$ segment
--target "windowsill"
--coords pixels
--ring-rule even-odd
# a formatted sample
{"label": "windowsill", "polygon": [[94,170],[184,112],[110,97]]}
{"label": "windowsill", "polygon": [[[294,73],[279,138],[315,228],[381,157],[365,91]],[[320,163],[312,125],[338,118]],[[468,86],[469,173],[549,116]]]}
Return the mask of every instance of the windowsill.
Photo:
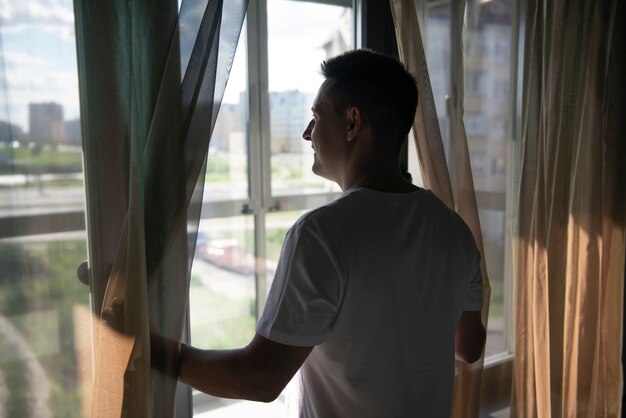
{"label": "windowsill", "polygon": [[490,417],[492,413],[510,407],[511,401],[513,370],[513,363],[514,355],[511,353],[503,353],[485,358],[481,386],[481,417]]}
{"label": "windowsill", "polygon": [[489,356],[485,359],[484,364],[484,368],[497,367],[503,363],[512,362],[514,357],[513,353],[507,352]]}

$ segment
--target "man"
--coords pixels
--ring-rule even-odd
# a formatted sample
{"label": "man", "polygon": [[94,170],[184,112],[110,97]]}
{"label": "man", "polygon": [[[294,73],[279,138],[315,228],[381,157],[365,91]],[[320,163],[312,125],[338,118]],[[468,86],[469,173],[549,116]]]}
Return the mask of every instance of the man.
{"label": "man", "polygon": [[324,62],[321,69],[325,79],[312,106],[313,118],[302,135],[314,151],[313,172],[337,183],[344,192],[336,201],[304,214],[288,232],[268,299],[252,342],[244,349],[216,351],[202,350],[185,345],[181,346],[178,378],[188,385],[217,396],[264,401],[275,399],[297,371],[301,369],[301,417],[450,417],[455,357],[470,363],[482,355],[486,333],[479,317],[482,304],[480,257],[468,227],[430,192],[406,182],[399,165],[399,152],[414,119],[417,102],[416,81],[396,59],[364,50],[354,50]]}

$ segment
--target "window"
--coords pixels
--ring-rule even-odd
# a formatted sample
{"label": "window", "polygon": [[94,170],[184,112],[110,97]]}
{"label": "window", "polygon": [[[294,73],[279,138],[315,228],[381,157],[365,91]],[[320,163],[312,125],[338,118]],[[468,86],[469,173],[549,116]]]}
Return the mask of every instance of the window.
{"label": "window", "polygon": [[[200,347],[231,348],[247,344],[253,336],[257,318],[263,308],[287,230],[304,211],[328,202],[338,195],[340,189],[335,184],[314,175],[311,171],[313,156],[310,146],[301,136],[311,117],[311,107],[318,88],[323,79],[319,72],[320,61],[354,47],[352,2],[317,2],[284,0],[250,2],[244,30],[241,35],[234,63],[209,149],[205,189],[205,198],[192,271],[190,297],[190,332],[192,344]],[[282,417],[286,395],[281,395],[276,402],[265,404],[218,399],[193,391],[194,416],[207,418],[248,416]]]}
{"label": "window", "polygon": [[[43,13],[23,2],[11,1],[3,13],[0,29],[0,154],[0,400],[0,415],[12,416],[33,415],[58,416],[81,415],[81,393],[86,384],[81,378],[79,358],[84,354],[80,330],[90,305],[89,288],[78,280],[75,270],[87,257],[84,215],[84,193],[73,14],[71,1],[47,4],[49,13]],[[310,107],[321,78],[318,73],[320,60],[355,46],[352,1],[259,0],[250,2],[247,19],[209,150],[203,208],[190,287],[190,333],[193,344],[202,347],[227,348],[245,345],[254,333],[255,322],[263,306],[286,230],[304,211],[332,200],[339,193],[336,185],[311,174],[312,155],[301,135],[310,115]],[[467,28],[474,53],[471,64],[467,111],[475,115],[480,135],[469,139],[492,289],[487,355],[507,352],[508,295],[505,215],[509,137],[511,0],[496,0],[468,6],[476,13],[476,25]],[[449,126],[445,109],[450,67],[449,7],[437,2],[429,9],[426,40],[430,72],[444,140],[449,151]],[[209,418],[232,416],[280,416],[284,397],[269,405],[216,399],[193,392],[194,415]]]}
{"label": "window", "polygon": [[[507,233],[507,216],[505,210],[508,192],[511,139],[511,73],[513,9],[513,0],[493,0],[493,1],[468,3],[466,12],[464,72],[465,82],[464,120],[482,230],[487,267],[492,289],[486,352],[487,362],[491,356],[510,353],[511,348],[509,342],[511,314],[510,276],[508,272]],[[445,149],[449,161],[455,161],[450,141],[450,122],[447,110],[447,98],[450,94],[450,75],[460,66],[455,57],[451,56],[450,22],[452,18],[451,2],[444,1],[429,5],[426,21],[426,50],[430,76]]]}
{"label": "window", "polygon": [[84,197],[76,57],[72,3],[66,1],[47,4],[45,14],[31,3],[12,1],[4,3],[0,25],[0,416],[82,416],[81,393],[84,383],[81,379],[80,359],[83,354],[83,335],[81,328],[89,308],[89,287],[77,280],[76,269],[87,256],[84,226]]}
{"label": "window", "polygon": [[[63,1],[47,5],[49,12],[44,14],[26,4],[11,0],[3,14],[0,30],[0,325],[0,415],[81,416],[81,392],[89,383],[81,379],[80,358],[89,352],[81,330],[90,308],[89,287],[79,281],[75,270],[87,256],[76,55],[72,2]],[[270,0],[250,3],[248,15],[209,150],[203,210],[191,280],[190,303],[190,334],[195,345],[222,348],[242,346],[252,337],[258,313],[262,309],[286,230],[303,211],[334,199],[338,187],[311,174],[312,153],[300,136],[310,116],[311,102],[321,80],[318,73],[320,60],[354,46],[351,1],[321,2]],[[194,413],[198,416],[280,416],[284,397],[269,405],[221,400],[194,393]]]}

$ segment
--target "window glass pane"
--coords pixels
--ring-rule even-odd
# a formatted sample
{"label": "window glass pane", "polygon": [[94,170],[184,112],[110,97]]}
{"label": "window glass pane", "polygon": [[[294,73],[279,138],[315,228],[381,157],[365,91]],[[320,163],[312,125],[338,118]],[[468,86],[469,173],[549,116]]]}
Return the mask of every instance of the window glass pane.
{"label": "window glass pane", "polygon": [[336,184],[315,175],[310,171],[313,161],[313,153],[310,144],[302,139],[302,134],[311,117],[311,107],[318,88],[323,81],[319,71],[321,61],[353,47],[352,9],[343,7],[309,3],[300,1],[268,0],[268,44],[271,145],[272,195],[281,195],[338,191]]}
{"label": "window glass pane", "polygon": [[77,73],[72,2],[57,2],[47,5],[46,14],[24,2],[10,1],[5,10],[0,30],[0,216],[51,211],[84,210],[84,201]]}
{"label": "window glass pane", "polygon": [[76,270],[87,257],[84,224],[84,196],[73,7],[71,1],[46,2],[45,6],[10,0],[3,2],[0,26],[0,238],[0,367],[0,416],[15,417],[29,416],[66,417],[86,416],[84,395],[89,389],[91,368],[85,366],[91,359],[89,287],[78,280]]}
{"label": "window glass pane", "polygon": [[449,153],[450,148],[450,127],[447,109],[447,99],[450,89],[450,6],[443,6],[428,8],[427,14],[425,46],[427,57],[429,75],[432,87],[434,100],[443,142],[446,154],[447,161],[451,160]]}
{"label": "window glass pane", "polygon": [[270,213],[266,217],[266,248],[267,254],[266,258],[267,274],[267,290],[269,290],[273,279],[280,254],[285,237],[288,230],[295,222],[306,210],[300,211],[290,211]]}
{"label": "window glass pane", "polygon": [[[322,60],[352,47],[352,16],[350,10],[342,7],[298,1],[268,0],[269,90],[270,108],[260,110],[269,113],[271,141],[271,190],[274,195],[291,195],[287,199],[298,199],[296,194],[339,191],[335,184],[315,176],[311,171],[313,152],[301,135],[309,121],[313,99],[322,80],[318,70]],[[256,320],[255,306],[262,305],[271,284],[286,231],[303,212],[271,212],[281,205],[272,208],[256,207],[254,202],[249,202],[251,215],[215,218],[211,210],[205,211],[200,226],[192,274],[190,295],[191,340],[194,346],[210,348],[233,348],[245,346],[254,335]],[[236,57],[219,118],[228,111],[240,122],[233,123],[231,117],[215,127],[209,152],[205,198],[212,201],[245,198],[249,195],[247,170],[251,157],[246,142],[247,110],[245,59]],[[291,386],[271,404],[220,399],[193,392],[194,416],[207,418],[251,416],[258,417],[276,417],[285,416]],[[260,249],[266,271],[255,271],[255,236],[265,237]],[[258,197],[266,194],[265,184],[252,182],[249,187],[262,187],[254,192]],[[236,142],[242,137],[244,146],[224,146],[224,137]],[[247,53],[242,44],[246,34],[241,34],[237,55]],[[257,78],[263,69],[251,68]]]}
{"label": "window glass pane", "polygon": [[[238,216],[226,218],[204,219],[200,222],[196,251],[192,268],[190,290],[190,317],[191,341],[194,346],[202,348],[220,349],[239,348],[248,344],[254,335],[256,323],[256,300],[254,239],[254,216]],[[194,417],[213,418],[251,416],[263,418],[273,418],[283,416],[284,410],[285,396],[281,395],[277,400],[269,404],[217,398],[193,391],[193,405]]]}
{"label": "window glass pane", "polygon": [[[511,138],[510,101],[509,85],[510,81],[512,5],[510,0],[468,3],[465,22],[464,45],[465,50],[464,63],[465,94],[464,107],[464,118],[473,177],[477,195],[487,268],[492,289],[486,352],[487,356],[507,351],[505,293],[505,218],[504,205],[507,188],[507,153]],[[450,144],[450,123],[446,108],[446,95],[450,94],[450,13],[450,6],[429,8],[427,19],[427,56],[434,97],[448,161],[454,161]]]}
{"label": "window glass pane", "polygon": [[[500,0],[490,2],[467,3],[465,43],[465,78],[471,82],[465,84],[465,123],[474,183],[478,195],[490,198],[479,200],[479,213],[488,272],[492,289],[486,355],[507,351],[505,328],[505,264],[505,220],[504,205],[507,180],[507,149],[511,141],[510,82],[512,15],[512,0]],[[500,205],[492,203],[500,201]]]}
{"label": "window glass pane", "polygon": [[[204,219],[200,222],[197,245],[191,274],[190,293],[190,316],[191,342],[195,347],[217,349],[239,348],[248,344],[254,335],[256,323],[256,300],[254,242],[254,216],[238,216],[226,218]],[[193,390],[193,409],[195,417],[213,418],[250,416],[272,418],[282,416],[283,408],[283,398],[269,404],[216,398]]]}
{"label": "window glass pane", "polygon": [[226,218],[204,219],[200,222],[194,260],[191,274],[190,293],[190,312],[191,340],[194,346],[217,349],[241,347],[249,342],[254,332],[255,323],[254,238],[254,221],[251,215]]}
{"label": "window glass pane", "polygon": [[209,147],[209,154],[207,162],[204,197],[205,201],[216,201],[248,198],[248,148],[246,131],[247,127],[246,97],[247,85],[246,54],[246,23],[244,22],[229,78],[212,135]]}
{"label": "window glass pane", "polygon": [[85,335],[89,335],[90,314],[89,303],[89,287],[79,281],[76,275],[76,269],[86,257],[85,232],[33,236],[0,240],[0,415],[10,417],[34,416],[69,417],[83,416],[81,394],[90,386],[90,381],[82,377],[91,371],[79,368],[79,357],[91,352]]}

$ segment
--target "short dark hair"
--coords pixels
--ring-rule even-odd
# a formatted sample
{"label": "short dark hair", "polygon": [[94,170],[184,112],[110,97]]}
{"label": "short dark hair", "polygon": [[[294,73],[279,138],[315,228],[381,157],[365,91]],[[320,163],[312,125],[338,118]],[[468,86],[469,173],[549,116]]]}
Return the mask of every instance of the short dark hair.
{"label": "short dark hair", "polygon": [[390,138],[397,141],[396,146],[400,148],[413,123],[417,106],[418,94],[416,80],[398,59],[366,49],[349,50],[342,54],[324,61],[321,65],[321,72],[324,77],[334,81],[329,93],[338,114],[343,113],[347,107],[353,106],[361,109],[369,120],[375,135],[378,139]]}

